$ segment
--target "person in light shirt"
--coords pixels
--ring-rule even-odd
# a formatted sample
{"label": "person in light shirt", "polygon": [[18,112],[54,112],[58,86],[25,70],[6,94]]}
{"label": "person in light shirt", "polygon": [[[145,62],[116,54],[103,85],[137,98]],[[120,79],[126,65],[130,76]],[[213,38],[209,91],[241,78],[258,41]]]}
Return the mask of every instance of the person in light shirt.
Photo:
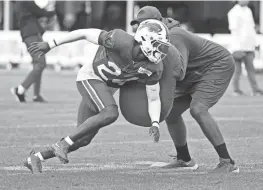
{"label": "person in light shirt", "polygon": [[234,95],[244,95],[243,91],[241,90],[239,85],[240,77],[242,72],[241,68],[241,64],[244,63],[246,68],[247,72],[248,79],[252,89],[252,95],[263,95],[263,91],[258,86],[255,76],[255,70],[253,62],[255,55],[254,51],[256,46],[256,36],[255,25],[251,9],[247,6],[250,1],[245,1],[239,1],[238,2],[228,13],[229,28],[231,32],[232,38],[230,45],[230,50],[233,54],[236,63],[236,67],[233,79],[233,85]]}

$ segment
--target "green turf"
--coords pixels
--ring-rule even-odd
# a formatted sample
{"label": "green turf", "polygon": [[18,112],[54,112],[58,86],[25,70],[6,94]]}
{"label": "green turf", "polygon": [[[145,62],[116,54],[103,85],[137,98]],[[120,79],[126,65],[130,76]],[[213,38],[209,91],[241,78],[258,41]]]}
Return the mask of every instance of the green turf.
{"label": "green turf", "polygon": [[[197,124],[190,116],[188,112],[184,114],[188,128],[189,147],[192,157],[200,164],[200,169],[194,172],[190,171],[162,170],[148,167],[153,162],[167,162],[171,161],[168,155],[175,153],[173,145],[165,125],[162,125],[160,143],[154,144],[148,134],[148,129],[134,126],[126,122],[121,115],[116,123],[101,130],[89,146],[69,155],[70,162],[67,166],[60,164],[56,158],[44,163],[43,173],[39,175],[33,175],[22,166],[22,161],[33,148],[37,151],[67,135],[74,130],[77,110],[80,98],[75,85],[75,79],[76,73],[67,71],[60,73],[45,71],[43,82],[43,93],[50,103],[46,104],[36,104],[31,102],[32,94],[31,90],[27,95],[28,104],[18,104],[11,95],[9,89],[21,81],[27,72],[15,70],[10,72],[0,71],[0,151],[0,189],[6,190],[13,189],[44,189],[74,189],[92,189],[116,189],[120,190],[127,189],[145,190],[150,189],[162,190],[175,189],[201,189],[224,189],[228,190],[239,189],[262,189],[263,185],[263,97],[232,97],[229,90],[223,98],[211,111],[219,123],[232,156],[240,167],[240,174],[229,174],[221,175],[208,173],[218,162],[217,155]],[[247,81],[243,76],[242,84],[249,95],[250,91]],[[263,77],[258,75],[258,80],[263,88]]]}

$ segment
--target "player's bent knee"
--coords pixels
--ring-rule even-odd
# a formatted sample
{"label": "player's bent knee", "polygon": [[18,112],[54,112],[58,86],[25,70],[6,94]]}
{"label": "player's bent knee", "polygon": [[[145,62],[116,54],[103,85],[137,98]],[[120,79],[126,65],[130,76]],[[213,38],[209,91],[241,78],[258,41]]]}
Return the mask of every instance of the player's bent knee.
{"label": "player's bent knee", "polygon": [[190,105],[190,114],[191,114],[193,118],[198,118],[202,115],[208,113],[208,111],[209,107],[203,104],[196,101],[192,101]]}
{"label": "player's bent knee", "polygon": [[114,122],[118,119],[119,115],[118,107],[115,105],[111,105],[106,107],[102,110],[101,111],[100,113],[103,117],[103,121],[105,125],[108,125]]}

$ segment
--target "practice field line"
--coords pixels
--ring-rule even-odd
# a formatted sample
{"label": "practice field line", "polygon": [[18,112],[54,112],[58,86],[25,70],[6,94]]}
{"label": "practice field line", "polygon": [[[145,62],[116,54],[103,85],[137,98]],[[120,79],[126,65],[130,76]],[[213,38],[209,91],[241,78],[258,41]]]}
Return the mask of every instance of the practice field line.
{"label": "practice field line", "polygon": [[[87,171],[113,170],[135,169],[139,169],[137,171],[128,171],[129,172],[141,173],[148,172],[160,172],[170,174],[168,173],[173,174],[178,171],[178,174],[205,174],[208,172],[206,171],[201,171],[199,170],[207,169],[211,169],[215,167],[214,165],[210,165],[206,164],[199,165],[200,169],[193,171],[191,171],[183,169],[162,169],[158,167],[152,167],[150,166],[159,162],[149,161],[135,161],[137,162],[118,163],[96,164],[89,163],[64,165],[59,164],[57,165],[43,166],[43,169],[44,173],[50,171],[74,172]],[[241,172],[246,173],[261,173],[263,172],[263,168],[251,168],[257,165],[262,165],[263,163],[261,162],[257,162],[253,163],[247,163],[240,166],[240,168]],[[5,167],[1,166],[0,171],[28,171],[29,173],[28,169],[22,166],[9,166]],[[140,169],[142,171],[138,171]],[[169,163],[164,163],[167,164]]]}
{"label": "practice field line", "polygon": [[[12,125],[1,125],[0,128],[21,128],[48,128],[63,127],[67,127],[76,126],[76,123],[60,123],[62,124],[56,123],[57,124],[53,123],[48,124],[30,124]],[[216,117],[214,118],[218,121],[243,121],[252,122],[263,123],[263,119],[260,117]],[[123,125],[129,125],[133,126],[133,125],[127,122],[117,122],[113,124],[111,124],[116,126]],[[186,119],[183,121],[188,122],[195,122],[195,120],[193,119]]]}
{"label": "practice field line", "polygon": [[[131,144],[149,144],[153,142],[150,140],[141,141],[137,140],[138,141],[126,141],[108,142],[93,142],[88,146],[104,145],[114,145]],[[10,145],[12,146],[6,145],[0,145],[0,149],[17,148],[25,148],[25,146],[32,148],[36,148],[45,147],[48,145],[34,144],[29,144],[21,146],[19,145]],[[239,137],[230,139],[226,138],[226,142],[233,142],[242,141],[257,140],[263,138],[260,136],[257,136],[253,137]],[[208,141],[206,138],[199,138],[201,139],[195,138],[189,138],[188,141],[191,142]],[[160,143],[168,143],[172,142],[172,140],[160,140]],[[202,150],[204,150],[203,148]]]}

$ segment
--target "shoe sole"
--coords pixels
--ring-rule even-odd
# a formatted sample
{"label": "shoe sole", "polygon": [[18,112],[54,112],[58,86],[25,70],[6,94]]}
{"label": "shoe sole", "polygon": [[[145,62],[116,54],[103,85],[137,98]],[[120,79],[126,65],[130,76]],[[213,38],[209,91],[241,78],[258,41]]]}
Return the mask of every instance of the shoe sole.
{"label": "shoe sole", "polygon": [[12,88],[10,90],[12,94],[15,98],[17,102],[21,102],[17,96],[15,92],[15,90],[16,89]]}
{"label": "shoe sole", "polygon": [[23,165],[30,170],[32,174],[34,173],[33,170],[32,165],[30,165],[27,161],[27,160],[23,162]]}
{"label": "shoe sole", "polygon": [[[42,165],[41,161],[38,157],[32,156],[31,155],[31,159],[32,165],[31,163],[32,167],[32,170],[38,172],[38,173],[42,173]],[[36,167],[35,169],[33,166],[34,164]]]}

